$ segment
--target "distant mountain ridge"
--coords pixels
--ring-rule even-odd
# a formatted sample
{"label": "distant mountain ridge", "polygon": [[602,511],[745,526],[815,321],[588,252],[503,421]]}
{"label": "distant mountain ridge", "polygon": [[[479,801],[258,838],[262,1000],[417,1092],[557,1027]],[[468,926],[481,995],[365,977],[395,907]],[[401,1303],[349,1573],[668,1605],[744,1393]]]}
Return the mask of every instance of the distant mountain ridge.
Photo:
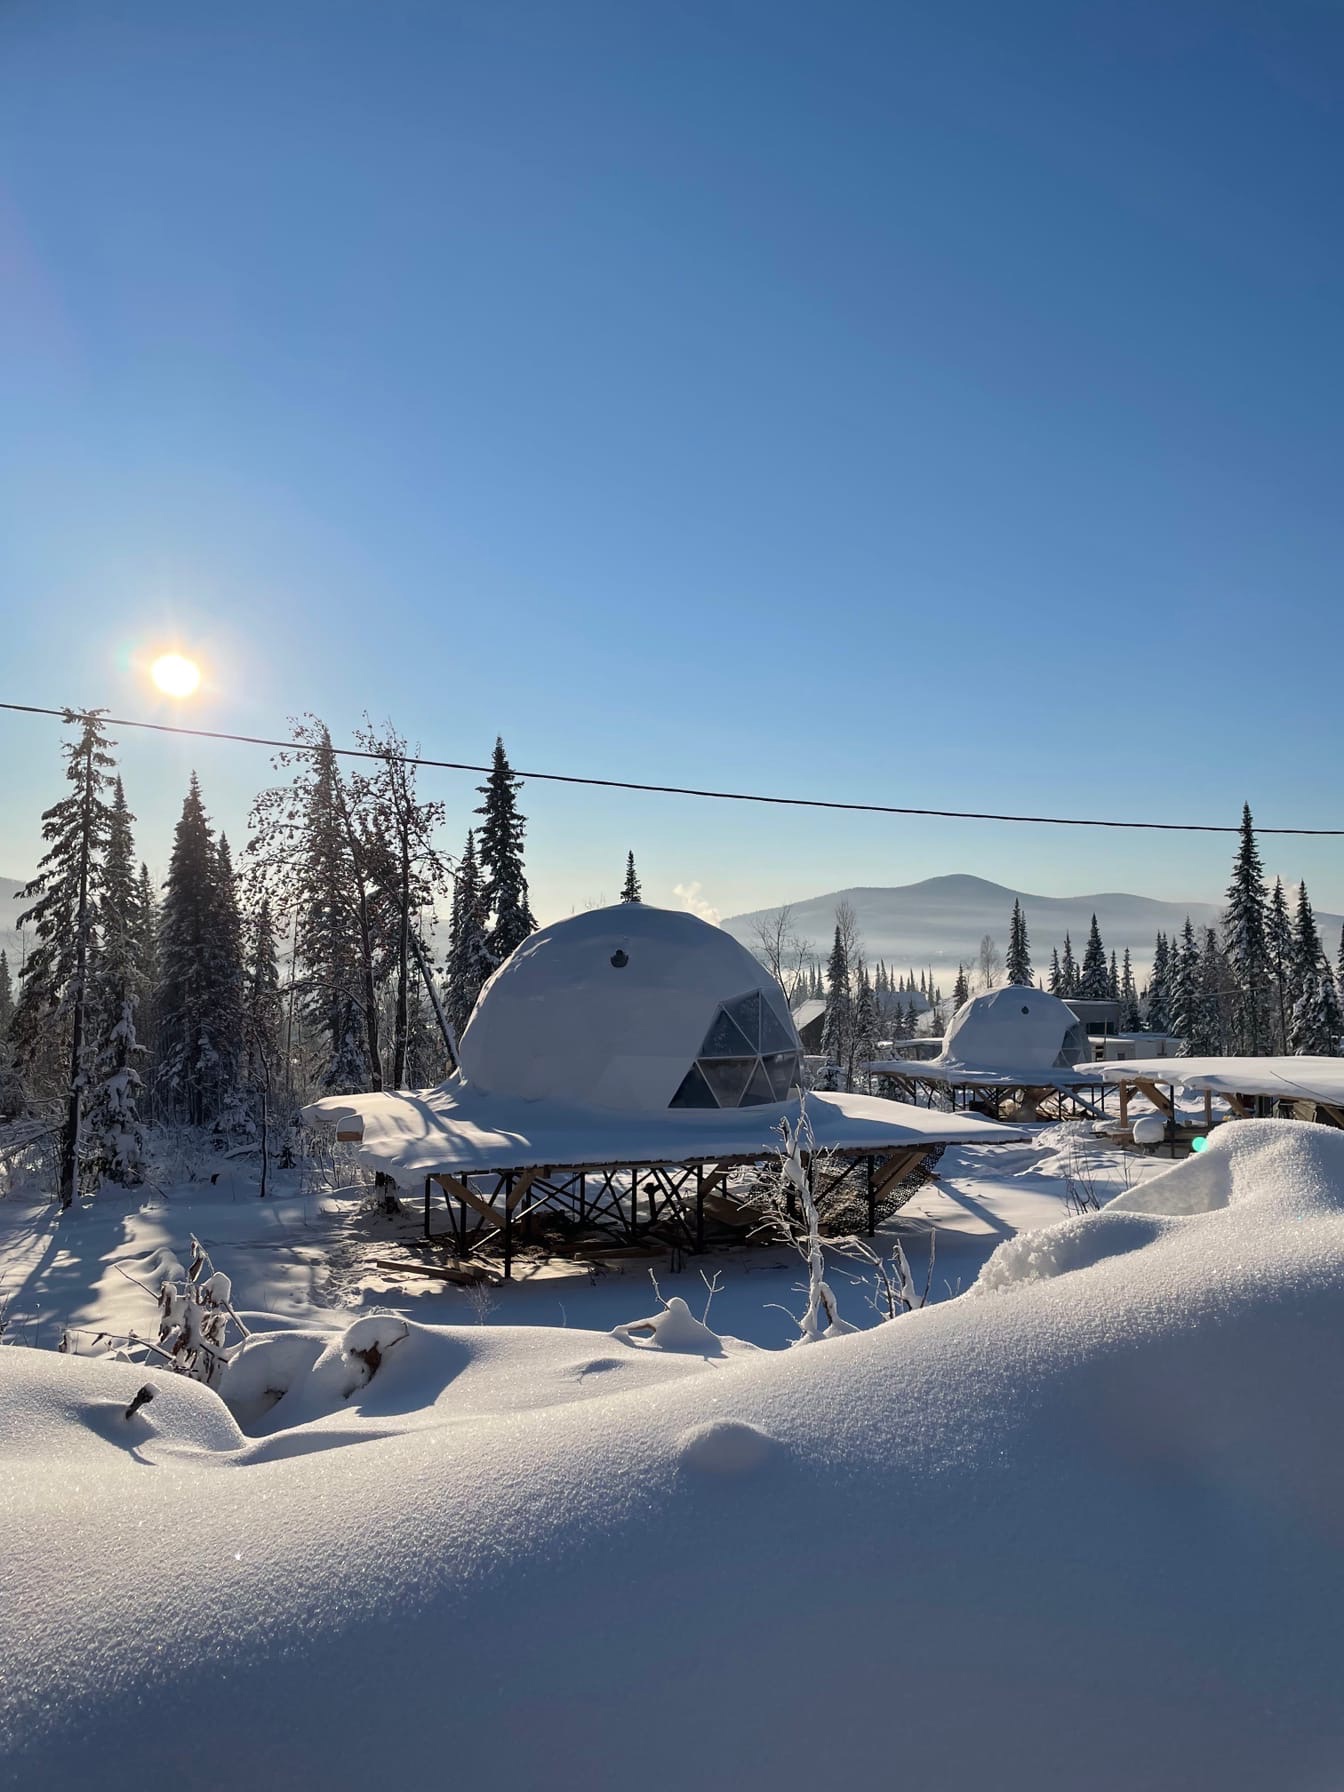
{"label": "distant mountain ridge", "polygon": [[[814,945],[824,964],[833,934],[835,907],[844,899],[854,908],[868,961],[883,959],[898,972],[932,965],[948,990],[958,963],[972,964],[984,933],[992,934],[1001,954],[1006,950],[1013,899],[1022,901],[1035,972],[1044,979],[1049,967],[1051,947],[1061,947],[1067,931],[1080,962],[1094,911],[1106,950],[1121,957],[1128,946],[1140,982],[1148,975],[1156,933],[1179,933],[1188,914],[1196,930],[1218,922],[1220,903],[1165,901],[1120,891],[1054,898],[1020,891],[968,874],[949,874],[897,887],[858,887],[833,891],[791,905],[794,930]],[[778,906],[724,919],[723,927],[750,948],[754,921],[778,913]],[[1317,910],[1318,927],[1332,963],[1339,939],[1342,917]]]}

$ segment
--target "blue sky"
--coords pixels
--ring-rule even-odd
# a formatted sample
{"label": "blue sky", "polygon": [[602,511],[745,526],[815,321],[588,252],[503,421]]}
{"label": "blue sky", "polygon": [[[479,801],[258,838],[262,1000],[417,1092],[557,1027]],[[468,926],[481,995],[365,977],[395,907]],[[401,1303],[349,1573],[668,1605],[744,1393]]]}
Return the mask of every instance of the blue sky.
{"label": "blue sky", "polygon": [[[499,731],[520,766],[921,805],[1235,821],[1244,796],[1264,823],[1344,824],[1338,784],[1342,616],[1344,16],[1331,4],[679,4],[90,4],[13,0],[0,11],[0,697],[162,717],[143,663],[162,644],[198,654],[209,678],[184,720],[269,734],[310,708],[346,739],[367,707],[443,758],[483,759]],[[1230,841],[831,817],[531,787],[532,884],[543,919],[616,891],[628,845],[656,901],[691,883],[722,913],[822,890],[966,870],[1047,894],[1107,887],[1210,898],[1226,883]],[[239,836],[265,754],[124,738],[126,779],[147,855],[160,866],[192,764],[214,814]],[[57,793],[54,725],[0,715],[0,872],[24,874],[37,856],[37,811]],[[1307,878],[1321,906],[1344,907],[1344,843],[1266,843],[1270,868]],[[471,779],[443,777],[454,843],[469,821]]]}

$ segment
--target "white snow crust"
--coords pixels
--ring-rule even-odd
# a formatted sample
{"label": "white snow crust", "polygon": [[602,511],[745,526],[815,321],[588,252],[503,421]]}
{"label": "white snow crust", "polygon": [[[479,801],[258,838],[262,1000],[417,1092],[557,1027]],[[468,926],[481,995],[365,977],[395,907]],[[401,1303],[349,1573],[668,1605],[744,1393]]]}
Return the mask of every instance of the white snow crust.
{"label": "white snow crust", "polygon": [[[813,1351],[674,1350],[580,1329],[426,1326],[379,1314],[314,1340],[275,1331],[239,1357],[238,1411],[282,1385],[279,1402],[241,1424],[217,1394],[160,1371],[18,1347],[0,1349],[0,1784],[133,1791],[208,1775],[217,1787],[406,1785],[791,1788],[911,1783],[957,1789],[1325,1788],[1338,1783],[1344,1724],[1338,1686],[1344,1571],[1344,1134],[1305,1124],[1243,1122],[1099,1212],[1005,1241],[970,1293]],[[156,1397],[129,1421],[124,1408],[146,1383]]]}

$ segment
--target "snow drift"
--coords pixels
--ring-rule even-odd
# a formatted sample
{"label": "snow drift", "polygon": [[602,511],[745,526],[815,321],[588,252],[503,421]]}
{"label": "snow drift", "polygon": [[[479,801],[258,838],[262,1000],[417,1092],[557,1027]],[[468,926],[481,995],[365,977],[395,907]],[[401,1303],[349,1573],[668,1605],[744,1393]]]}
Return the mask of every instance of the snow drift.
{"label": "snow drift", "polygon": [[[0,1784],[135,1788],[186,1777],[204,1761],[217,1786],[415,1784],[788,1787],[909,1783],[949,1788],[1328,1787],[1338,1784],[1344,1721],[1337,1696],[1344,1531],[1344,1135],[1307,1125],[1251,1121],[1220,1129],[1208,1150],[1092,1215],[1004,1243],[972,1293],[815,1351],[714,1350],[675,1317],[665,1349],[646,1325],[627,1334],[374,1324],[379,1368],[355,1387],[349,1334],[295,1344],[269,1436],[249,1440],[219,1396],[164,1374],[19,1349],[0,1351]],[[128,1420],[125,1408],[147,1382],[156,1398]]]}

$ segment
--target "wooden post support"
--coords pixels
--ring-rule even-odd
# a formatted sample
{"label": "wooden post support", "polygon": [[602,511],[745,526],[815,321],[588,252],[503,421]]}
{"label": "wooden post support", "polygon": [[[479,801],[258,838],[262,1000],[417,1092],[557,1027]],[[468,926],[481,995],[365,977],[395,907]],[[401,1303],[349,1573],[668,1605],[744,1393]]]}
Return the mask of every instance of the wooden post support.
{"label": "wooden post support", "polygon": [[870,1153],[866,1158],[867,1234],[871,1238],[876,1232],[876,1197],[874,1173],[874,1158]]}
{"label": "wooden post support", "polygon": [[1204,1123],[1207,1129],[1212,1127],[1212,1091],[1206,1088],[1203,1094]]}
{"label": "wooden post support", "polygon": [[695,1246],[697,1253],[703,1253],[705,1247],[704,1232],[704,1214],[705,1188],[704,1167],[701,1163],[696,1169]]}
{"label": "wooden post support", "polygon": [[432,1179],[427,1175],[424,1184],[424,1234],[426,1238],[430,1238],[430,1211]]}
{"label": "wooden post support", "polygon": [[512,1263],[512,1240],[513,1204],[510,1198],[513,1185],[513,1171],[505,1173],[505,1198],[502,1233],[503,1243],[503,1278],[511,1281]]}

